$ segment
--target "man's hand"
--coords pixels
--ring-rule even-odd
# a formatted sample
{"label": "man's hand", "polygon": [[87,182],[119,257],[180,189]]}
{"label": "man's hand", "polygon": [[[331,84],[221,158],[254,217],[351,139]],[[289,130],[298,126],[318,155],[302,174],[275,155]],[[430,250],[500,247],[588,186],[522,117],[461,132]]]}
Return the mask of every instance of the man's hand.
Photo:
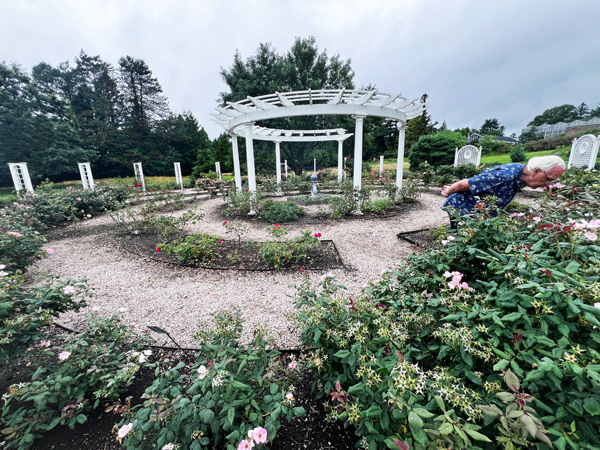
{"label": "man's hand", "polygon": [[450,187],[449,185],[445,185],[447,186],[443,186],[441,193],[442,196],[444,197],[448,197],[450,194],[448,191]]}
{"label": "man's hand", "polygon": [[449,186],[448,185],[444,186],[441,192],[442,196],[447,197],[454,193],[458,193],[470,191],[470,189],[467,178],[457,182]]}

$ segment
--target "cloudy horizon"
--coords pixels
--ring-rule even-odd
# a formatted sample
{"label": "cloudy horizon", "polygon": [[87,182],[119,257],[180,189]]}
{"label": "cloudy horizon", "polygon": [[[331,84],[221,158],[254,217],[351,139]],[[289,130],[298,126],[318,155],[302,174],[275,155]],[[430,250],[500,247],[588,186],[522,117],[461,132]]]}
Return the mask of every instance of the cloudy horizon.
{"label": "cloudy horizon", "polygon": [[55,66],[67,60],[73,63],[81,50],[116,66],[120,57],[128,55],[145,60],[162,87],[173,112],[191,111],[213,140],[224,130],[209,119],[220,93],[227,89],[220,76],[220,70],[231,66],[236,50],[245,59],[254,54],[260,43],[270,42],[280,54],[287,53],[296,37],[314,36],[320,50],[326,49],[329,57],[338,53],[343,60],[351,59],[357,87],[373,84],[381,91],[415,97],[428,93],[428,110],[434,121],[446,122],[449,128],[479,128],[487,118],[496,118],[506,127],[505,134],[519,134],[528,122],[548,108],[565,104],[597,106],[600,101],[598,74],[600,70],[600,33],[596,32],[600,3],[588,1],[506,1],[486,2],[473,0],[439,1],[329,1],[279,2],[263,0],[218,2],[195,1],[46,1],[1,1],[0,38],[4,44],[0,54],[0,61],[19,63],[27,72],[40,61]]}

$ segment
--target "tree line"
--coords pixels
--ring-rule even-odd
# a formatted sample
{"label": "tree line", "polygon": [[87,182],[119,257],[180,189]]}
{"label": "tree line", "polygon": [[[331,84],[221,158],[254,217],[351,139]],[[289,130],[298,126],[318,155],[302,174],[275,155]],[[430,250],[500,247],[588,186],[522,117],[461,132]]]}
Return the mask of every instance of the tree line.
{"label": "tree line", "polygon": [[55,67],[43,62],[38,64],[28,73],[16,63],[0,63],[0,184],[11,185],[11,179],[6,162],[27,162],[33,180],[38,181],[47,177],[57,180],[77,178],[77,162],[92,162],[94,176],[98,178],[132,175],[132,162],[142,162],[146,175],[173,174],[173,162],[181,162],[182,173],[190,173],[196,161],[198,149],[211,146],[210,139],[191,112],[175,113],[170,110],[162,88],[145,61],[129,56],[120,57],[116,68],[96,56],[91,56],[82,51],[73,63],[65,62]]}

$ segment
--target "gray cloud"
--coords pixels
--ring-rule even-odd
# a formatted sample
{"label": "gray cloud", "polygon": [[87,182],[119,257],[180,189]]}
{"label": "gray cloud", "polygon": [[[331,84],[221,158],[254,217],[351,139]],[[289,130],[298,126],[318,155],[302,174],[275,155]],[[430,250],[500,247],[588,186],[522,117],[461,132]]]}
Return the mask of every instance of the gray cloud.
{"label": "gray cloud", "polygon": [[55,65],[66,60],[72,61],[81,49],[115,65],[121,56],[129,55],[144,59],[161,83],[173,109],[177,111],[191,110],[214,139],[222,130],[208,119],[219,93],[226,89],[219,76],[220,67],[230,67],[236,48],[245,58],[253,54],[260,42],[271,42],[281,54],[289,49],[295,37],[314,35],[320,48],[352,60],[358,86],[372,83],[385,92],[401,92],[412,97],[429,93],[429,110],[434,120],[446,121],[449,127],[479,127],[486,118],[497,117],[510,132],[520,132],[527,122],[547,108],[566,103],[578,104],[584,100],[591,108],[600,102],[598,75],[600,71],[600,35],[597,31],[600,3],[579,1],[567,2],[555,0],[538,1],[506,0],[492,2],[479,0],[430,1],[269,1],[265,0],[239,1],[62,1],[1,1],[0,34],[0,60],[20,63],[27,69],[42,61]]}

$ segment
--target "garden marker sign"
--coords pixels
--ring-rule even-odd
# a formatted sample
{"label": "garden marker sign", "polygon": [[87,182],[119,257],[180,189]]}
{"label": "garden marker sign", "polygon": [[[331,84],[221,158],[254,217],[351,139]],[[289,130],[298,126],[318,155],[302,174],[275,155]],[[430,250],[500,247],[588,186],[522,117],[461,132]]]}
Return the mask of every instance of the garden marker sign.
{"label": "garden marker sign", "polygon": [[143,163],[139,162],[137,163],[133,163],[135,176],[137,185],[141,185],[143,191],[145,192],[146,190],[144,177],[142,168],[142,164]]}
{"label": "garden marker sign", "polygon": [[[310,90],[270,94],[257,97],[252,97],[236,102],[227,102],[226,107],[216,107],[217,113],[212,113],[213,119],[234,137],[245,137],[246,143],[249,188],[250,192],[256,192],[253,139],[275,141],[292,141],[345,140],[349,135],[345,134],[345,130],[285,130],[256,127],[255,122],[271,119],[291,117],[323,115],[351,115],[355,120],[355,137],[354,160],[358,162],[362,161],[363,129],[364,118],[370,116],[386,118],[397,122],[400,133],[398,151],[398,160],[396,185],[401,189],[404,152],[404,138],[407,121],[420,115],[426,106],[419,101],[419,97],[408,99],[399,94],[392,95],[376,91],[335,89]],[[354,166],[354,188],[358,191],[361,187],[361,164],[357,162]],[[342,160],[338,161],[338,177],[341,181]],[[237,143],[234,143],[234,165],[240,163],[235,161]],[[336,131],[337,136],[331,134]]]}
{"label": "garden marker sign", "polygon": [[83,189],[86,190],[94,190],[94,182],[91,170],[90,162],[87,163],[78,163],[78,165],[82,181]]}
{"label": "garden marker sign", "polygon": [[218,177],[219,180],[222,180],[221,173],[221,171],[220,162],[215,162],[216,173]]}
{"label": "garden marker sign", "polygon": [[175,176],[177,185],[179,185],[181,189],[184,189],[183,181],[182,177],[181,170],[180,162],[175,162],[174,165]]}
{"label": "garden marker sign", "polygon": [[593,169],[596,161],[600,144],[600,136],[597,137],[590,134],[579,137],[579,139],[574,139],[573,141],[568,163],[567,168],[574,166],[578,168],[586,167],[589,169]]}
{"label": "garden marker sign", "polygon": [[457,147],[455,154],[454,167],[461,165],[473,164],[473,165],[477,166],[480,164],[480,160],[482,151],[482,147],[477,148],[476,146],[470,145],[466,145],[458,149]]}
{"label": "garden marker sign", "polygon": [[23,163],[8,163],[9,167],[12,177],[15,188],[17,192],[24,190],[33,193],[34,191],[31,181],[27,166],[27,163],[21,162]]}

